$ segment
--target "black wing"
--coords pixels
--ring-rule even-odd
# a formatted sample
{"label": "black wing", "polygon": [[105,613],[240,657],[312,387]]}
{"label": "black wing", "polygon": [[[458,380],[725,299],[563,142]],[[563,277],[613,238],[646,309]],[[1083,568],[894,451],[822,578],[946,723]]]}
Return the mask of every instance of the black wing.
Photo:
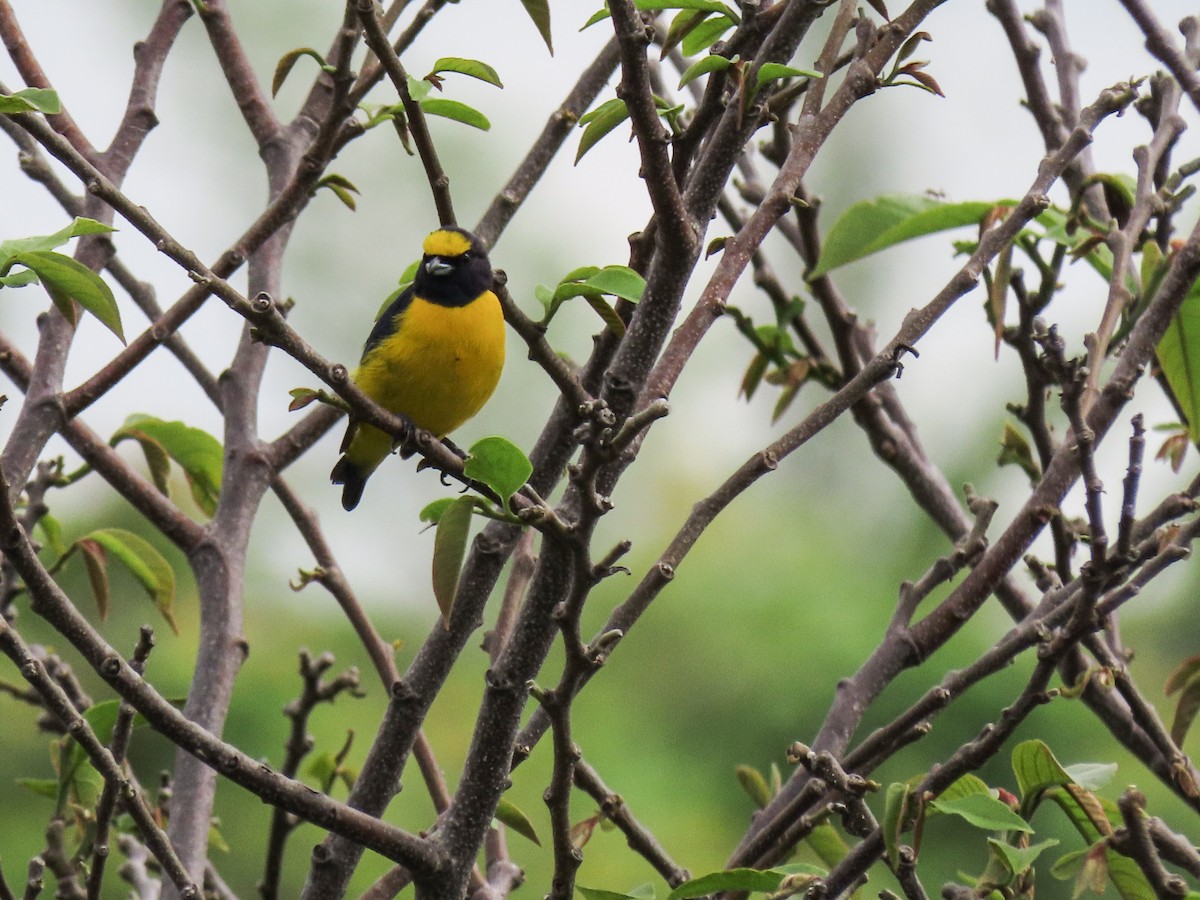
{"label": "black wing", "polygon": [[361,358],[365,358],[369,352],[395,331],[395,318],[405,311],[412,301],[414,294],[414,286],[410,285],[394,295],[384,311],[376,321],[364,345]]}

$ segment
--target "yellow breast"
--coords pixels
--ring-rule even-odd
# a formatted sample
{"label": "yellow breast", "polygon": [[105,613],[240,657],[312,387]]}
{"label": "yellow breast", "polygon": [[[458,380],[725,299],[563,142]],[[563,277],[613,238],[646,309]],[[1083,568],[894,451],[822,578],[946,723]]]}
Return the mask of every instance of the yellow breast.
{"label": "yellow breast", "polygon": [[353,378],[366,394],[389,410],[408,416],[417,426],[443,437],[478,412],[494,391],[504,363],[505,333],[502,309],[494,293],[490,291],[463,307],[446,307],[415,298],[399,316],[394,331],[368,352]]}

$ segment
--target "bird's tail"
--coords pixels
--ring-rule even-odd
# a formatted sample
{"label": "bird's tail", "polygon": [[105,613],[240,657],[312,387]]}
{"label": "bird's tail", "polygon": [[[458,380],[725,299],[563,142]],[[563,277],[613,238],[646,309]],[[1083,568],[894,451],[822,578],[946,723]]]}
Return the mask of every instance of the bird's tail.
{"label": "bird's tail", "polygon": [[368,475],[346,457],[342,456],[335,465],[330,476],[332,484],[339,484],[343,486],[342,499],[342,505],[345,510],[349,511],[354,509],[360,501],[365,487]]}

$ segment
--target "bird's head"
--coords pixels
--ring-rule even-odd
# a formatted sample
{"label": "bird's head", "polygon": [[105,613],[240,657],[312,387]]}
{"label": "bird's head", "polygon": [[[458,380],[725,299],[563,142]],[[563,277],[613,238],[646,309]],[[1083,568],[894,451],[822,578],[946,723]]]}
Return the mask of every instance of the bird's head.
{"label": "bird's head", "polygon": [[425,239],[423,247],[424,255],[413,285],[417,295],[440,304],[456,306],[466,305],[492,286],[493,273],[485,248],[477,238],[463,229],[447,226],[434,231]]}

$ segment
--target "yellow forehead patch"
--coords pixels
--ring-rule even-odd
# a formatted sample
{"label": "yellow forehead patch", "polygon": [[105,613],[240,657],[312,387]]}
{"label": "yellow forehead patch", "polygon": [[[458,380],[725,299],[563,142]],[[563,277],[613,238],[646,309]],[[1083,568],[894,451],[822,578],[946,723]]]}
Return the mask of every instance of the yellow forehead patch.
{"label": "yellow forehead patch", "polygon": [[424,241],[423,250],[426,255],[453,257],[467,252],[470,248],[470,240],[461,233],[447,230],[437,230],[430,234]]}

